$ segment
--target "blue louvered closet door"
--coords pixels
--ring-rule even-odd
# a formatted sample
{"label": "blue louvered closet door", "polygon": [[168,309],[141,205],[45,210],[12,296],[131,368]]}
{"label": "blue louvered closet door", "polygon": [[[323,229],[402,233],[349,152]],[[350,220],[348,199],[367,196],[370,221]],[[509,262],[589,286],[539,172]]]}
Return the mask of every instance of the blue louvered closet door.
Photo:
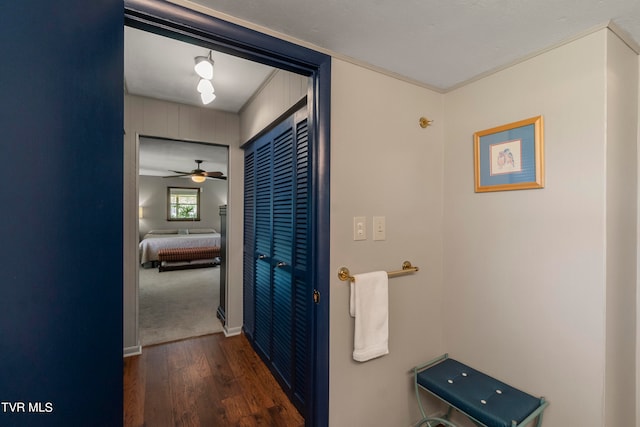
{"label": "blue louvered closet door", "polygon": [[310,329],[313,298],[309,267],[310,212],[310,159],[306,107],[292,115],[245,148],[244,241],[244,331],[258,353],[263,358],[300,412],[305,415],[305,397],[308,393],[311,357],[310,352]]}

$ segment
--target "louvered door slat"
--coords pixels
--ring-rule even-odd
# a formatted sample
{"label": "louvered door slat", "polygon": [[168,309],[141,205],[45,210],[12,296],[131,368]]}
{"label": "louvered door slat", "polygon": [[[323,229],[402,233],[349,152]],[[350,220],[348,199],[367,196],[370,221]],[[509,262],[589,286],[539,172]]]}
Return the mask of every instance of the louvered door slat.
{"label": "louvered door slat", "polygon": [[256,163],[255,186],[256,197],[255,208],[255,253],[252,258],[255,264],[255,319],[254,332],[255,342],[267,358],[271,358],[272,336],[272,293],[270,257],[272,241],[271,213],[272,209],[271,202],[271,169],[272,149],[271,144],[266,143],[256,149]]}
{"label": "louvered door slat", "polygon": [[294,325],[294,370],[293,399],[297,407],[304,407],[309,383],[308,379],[309,365],[310,326],[311,296],[312,292],[310,279],[308,271],[309,259],[309,238],[310,228],[309,207],[310,203],[309,194],[309,156],[308,145],[307,120],[305,119],[296,125],[296,157],[295,166],[296,170],[294,211],[295,221],[294,251],[296,271],[294,302],[294,317],[296,321]]}
{"label": "louvered door slat", "polygon": [[273,152],[273,174],[274,178],[273,187],[273,255],[275,263],[284,263],[282,267],[276,266],[274,270],[273,329],[273,364],[288,388],[291,388],[292,366],[292,333],[293,325],[291,262],[292,264],[292,235],[293,217],[292,213],[293,193],[293,129],[289,125],[285,131],[274,139]]}
{"label": "louvered door slat", "polygon": [[254,335],[255,297],[254,286],[255,266],[254,259],[255,237],[255,159],[255,152],[249,152],[245,154],[244,173],[244,223],[243,228],[244,234],[243,257],[243,326],[246,334],[252,339]]}

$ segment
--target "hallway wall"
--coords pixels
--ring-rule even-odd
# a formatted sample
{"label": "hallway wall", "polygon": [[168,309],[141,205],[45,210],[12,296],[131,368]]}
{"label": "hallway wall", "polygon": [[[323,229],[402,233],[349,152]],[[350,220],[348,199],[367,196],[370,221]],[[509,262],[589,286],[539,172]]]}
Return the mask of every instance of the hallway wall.
{"label": "hallway wall", "polygon": [[[443,352],[443,324],[446,320],[442,310],[443,286],[442,276],[443,176],[444,128],[443,95],[334,58],[332,64],[331,161],[331,267],[330,370],[330,426],[407,426],[419,419],[409,369]],[[354,320],[349,314],[349,284],[338,279],[335,273],[342,266],[347,266],[353,274],[381,270],[398,270],[406,259],[421,269],[417,273],[391,279],[389,283],[389,354],[364,363],[353,361]],[[386,241],[372,241],[372,216],[386,216]],[[353,216],[366,216],[368,240],[353,241]],[[421,115],[433,120],[433,125],[425,129],[418,126]]]}
{"label": "hallway wall", "polygon": [[268,126],[289,108],[294,105],[307,94],[309,83],[309,78],[301,75],[282,70],[277,69],[262,86],[242,108],[239,113],[240,117],[240,141],[244,143]]}
{"label": "hallway wall", "polygon": [[[239,116],[235,114],[136,96],[126,95],[124,106],[124,166],[125,170],[124,189],[124,239],[125,243],[124,264],[124,354],[134,354],[140,350],[137,332],[137,297],[138,221],[138,204],[137,135],[162,137],[180,140],[191,140],[229,146],[229,211],[236,202],[231,189],[237,189],[242,176],[242,163],[238,163]],[[234,242],[232,236],[238,235],[237,230],[229,230],[229,250],[234,250],[235,246],[242,247],[242,241]],[[241,267],[242,262],[241,258],[230,258],[230,271],[236,263]]]}
{"label": "hallway wall", "polygon": [[[461,359],[535,395],[544,395],[551,403],[545,414],[545,426],[582,425],[634,425],[634,409],[621,402],[633,402],[633,388],[615,372],[635,373],[635,362],[628,355],[634,344],[628,340],[623,344],[620,335],[633,326],[635,293],[636,179],[636,123],[624,118],[637,115],[637,97],[621,94],[622,87],[612,88],[612,74],[619,74],[626,93],[637,94],[637,65],[629,66],[629,50],[607,30],[601,30],[447,94],[445,98],[446,132],[445,140],[444,261],[445,306],[457,313],[444,326],[445,348]],[[546,188],[542,189],[474,194],[472,136],[474,132],[541,114],[544,118]],[[611,49],[619,51],[611,58]]]}

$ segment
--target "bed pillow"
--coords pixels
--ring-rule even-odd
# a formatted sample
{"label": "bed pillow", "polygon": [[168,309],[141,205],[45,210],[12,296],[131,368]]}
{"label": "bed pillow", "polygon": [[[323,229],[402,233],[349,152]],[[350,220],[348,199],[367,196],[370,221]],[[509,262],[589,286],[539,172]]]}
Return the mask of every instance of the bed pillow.
{"label": "bed pillow", "polygon": [[177,234],[179,230],[175,229],[167,229],[165,230],[152,230],[147,233],[149,234]]}
{"label": "bed pillow", "polygon": [[189,229],[189,234],[203,234],[216,233],[215,229],[209,228],[191,228],[193,229]]}

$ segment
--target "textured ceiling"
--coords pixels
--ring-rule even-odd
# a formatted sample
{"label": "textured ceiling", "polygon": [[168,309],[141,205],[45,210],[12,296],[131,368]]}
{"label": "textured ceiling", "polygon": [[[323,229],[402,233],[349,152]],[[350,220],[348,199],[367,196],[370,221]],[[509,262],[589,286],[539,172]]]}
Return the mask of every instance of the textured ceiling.
{"label": "textured ceiling", "polygon": [[[301,43],[345,59],[350,59],[395,74],[441,91],[449,90],[476,78],[589,32],[610,25],[637,51],[640,40],[640,0],[324,0],[171,0],[175,3]],[[207,49],[125,27],[125,83],[129,93],[187,104],[202,106],[195,88],[198,78],[193,70],[193,57],[209,53]],[[273,72],[271,68],[213,51],[215,75],[213,80],[218,98],[208,107],[236,113]],[[194,144],[180,145],[173,151],[157,143],[152,146],[165,156],[153,155],[151,144],[141,155],[141,168],[145,173],[162,174],[159,170],[192,170],[195,158],[212,161],[203,165],[204,170],[218,170],[226,168],[226,161],[218,163],[221,153],[200,153],[201,146]],[[165,163],[154,166],[156,173],[142,166],[146,157]],[[167,159],[178,163],[167,164]]]}
{"label": "textured ceiling", "polygon": [[[199,80],[193,68],[195,56],[208,56],[209,50],[204,48],[125,26],[125,67],[124,74],[127,93],[189,105],[237,113],[247,101],[272,73],[274,68],[218,52],[211,52],[214,63],[214,76],[212,80],[217,98],[210,104],[204,107],[195,88]],[[153,138],[141,137],[139,148],[139,174],[147,176],[162,176],[175,175],[172,170],[189,172],[196,168],[195,159],[203,160],[201,168],[207,171],[220,171],[227,177],[228,156],[226,147]]]}
{"label": "textured ceiling", "polygon": [[[477,77],[510,64],[598,27],[604,27],[610,20],[637,45],[640,40],[640,0],[350,0],[346,1],[332,0],[193,0],[191,5],[200,5],[221,13],[297,39],[334,53],[377,67],[444,91]],[[179,4],[189,5],[187,1],[173,0]]]}
{"label": "textured ceiling", "polygon": [[246,102],[271,74],[274,68],[215,51],[211,52],[214,63],[214,76],[212,80],[215,90],[216,100],[204,107],[196,88],[199,78],[194,70],[194,60],[196,56],[207,56],[211,50],[205,48],[129,27],[125,27],[125,45],[124,72],[126,88],[129,94],[144,96],[185,104],[237,113]]}

